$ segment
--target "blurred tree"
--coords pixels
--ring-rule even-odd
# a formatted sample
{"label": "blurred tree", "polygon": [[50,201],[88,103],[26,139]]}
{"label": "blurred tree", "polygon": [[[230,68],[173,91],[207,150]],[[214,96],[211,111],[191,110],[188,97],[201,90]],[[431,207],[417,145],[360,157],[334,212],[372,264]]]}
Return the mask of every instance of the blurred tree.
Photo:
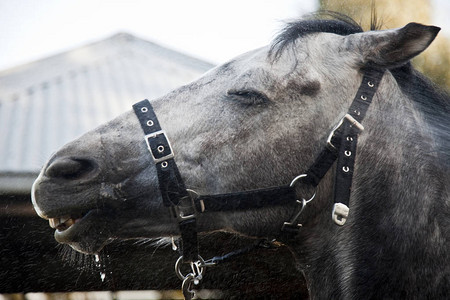
{"label": "blurred tree", "polygon": [[[369,30],[371,21],[372,11],[376,13],[375,15],[378,20],[377,24],[383,29],[402,27],[410,22],[416,22],[426,24],[433,24],[431,17],[432,6],[430,0],[377,0],[373,1],[363,0],[319,0],[321,9],[335,11],[346,14],[361,24],[364,30]],[[413,63],[416,68],[425,74],[434,82],[448,91],[450,90],[450,39],[441,33],[425,52],[414,59]],[[374,4],[374,9],[371,8]]]}

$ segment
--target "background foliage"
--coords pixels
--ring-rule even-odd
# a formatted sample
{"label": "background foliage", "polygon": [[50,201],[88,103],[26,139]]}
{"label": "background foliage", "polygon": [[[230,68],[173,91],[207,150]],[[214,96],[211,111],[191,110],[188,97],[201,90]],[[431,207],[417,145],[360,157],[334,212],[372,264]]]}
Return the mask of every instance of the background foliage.
{"label": "background foliage", "polygon": [[[364,30],[370,30],[370,25],[373,5],[381,29],[386,29],[402,27],[410,22],[415,22],[429,25],[433,25],[432,14],[432,9],[430,0],[377,0],[373,1],[363,0],[320,0],[320,9],[336,11],[348,15],[361,24]],[[413,60],[413,65],[420,71],[425,74],[434,82],[448,91],[450,91],[450,39],[441,33],[425,52],[420,55]]]}

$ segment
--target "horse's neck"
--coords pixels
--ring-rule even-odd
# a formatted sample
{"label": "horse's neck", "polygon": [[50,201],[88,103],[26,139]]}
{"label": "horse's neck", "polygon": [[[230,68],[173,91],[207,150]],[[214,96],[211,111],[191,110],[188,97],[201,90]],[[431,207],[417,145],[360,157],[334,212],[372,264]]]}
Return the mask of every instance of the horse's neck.
{"label": "horse's neck", "polygon": [[[364,123],[367,133],[361,137],[358,145],[357,164],[354,175],[350,205],[350,216],[346,225],[342,227],[332,224],[330,211],[325,210],[319,222],[306,235],[306,244],[299,245],[299,249],[309,249],[303,266],[311,286],[313,296],[320,298],[362,298],[405,297],[409,291],[420,290],[429,291],[430,287],[424,287],[422,282],[424,277],[434,276],[429,270],[441,267],[435,255],[442,255],[440,259],[444,257],[443,249],[433,249],[434,255],[427,255],[425,248],[430,248],[439,228],[435,221],[434,201],[437,199],[435,183],[430,178],[435,171],[433,164],[433,142],[420,114],[415,111],[414,106],[393,83],[393,77],[387,76],[388,84],[378,92],[381,97],[376,98]],[[431,268],[423,268],[423,264],[428,264]]]}

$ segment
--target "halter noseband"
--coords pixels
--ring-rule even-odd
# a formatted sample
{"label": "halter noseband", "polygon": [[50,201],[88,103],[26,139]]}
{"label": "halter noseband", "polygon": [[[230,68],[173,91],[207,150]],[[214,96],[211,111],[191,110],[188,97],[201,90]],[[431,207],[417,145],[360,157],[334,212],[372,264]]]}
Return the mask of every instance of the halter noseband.
{"label": "halter noseband", "polygon": [[[334,205],[332,215],[333,221],[339,225],[344,225],[348,216],[352,180],[354,168],[358,134],[365,129],[361,124],[375,93],[384,74],[384,70],[375,68],[369,68],[365,70],[361,85],[347,113],[334,128],[330,134],[326,145],[315,161],[305,173],[294,178],[290,185],[280,186],[262,189],[215,195],[199,195],[193,191],[186,188],[175,162],[173,150],[165,133],[161,128],[152,106],[147,99],[133,105],[133,109],[139,120],[145,135],[145,140],[156,166],[160,190],[164,205],[170,208],[173,216],[177,220],[181,234],[181,245],[182,255],[176,265],[176,273],[183,281],[183,292],[186,298],[193,297],[192,284],[198,284],[203,275],[205,267],[213,263],[206,263],[198,254],[196,219],[197,214],[205,212],[218,211],[241,210],[271,206],[278,206],[296,202],[300,204],[290,220],[284,223],[281,228],[282,233],[293,234],[297,233],[301,225],[298,220],[307,203],[314,199],[315,194],[308,200],[298,200],[295,189],[296,183],[300,181],[315,188],[337,159],[334,189]],[[191,264],[192,272],[185,276],[181,274],[179,267],[180,261]]]}

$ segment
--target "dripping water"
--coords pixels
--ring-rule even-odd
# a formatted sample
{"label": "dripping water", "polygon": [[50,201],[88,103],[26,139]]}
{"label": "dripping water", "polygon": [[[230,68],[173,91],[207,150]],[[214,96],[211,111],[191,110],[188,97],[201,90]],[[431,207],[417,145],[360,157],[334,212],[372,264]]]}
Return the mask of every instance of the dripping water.
{"label": "dripping water", "polygon": [[[109,254],[101,256],[99,254],[95,254],[94,257],[94,264],[99,273],[101,281],[104,283],[107,275],[107,270],[106,272],[107,266],[107,260],[109,260]],[[113,272],[109,272],[111,276],[112,273]]]}
{"label": "dripping water", "polygon": [[106,273],[104,271],[104,265],[101,260],[99,255],[97,254],[94,255],[95,261],[95,265],[99,271],[100,277],[102,281],[103,283],[106,277]]}
{"label": "dripping water", "polygon": [[61,245],[59,252],[60,257],[61,257],[64,264],[74,268],[79,271],[79,274],[75,281],[78,282],[78,280],[83,273],[99,274],[100,279],[103,284],[108,280],[108,284],[114,287],[114,281],[112,269],[111,264],[111,259],[109,254],[105,248],[100,254],[92,255],[88,255],[82,254],[65,245],[66,246]]}

